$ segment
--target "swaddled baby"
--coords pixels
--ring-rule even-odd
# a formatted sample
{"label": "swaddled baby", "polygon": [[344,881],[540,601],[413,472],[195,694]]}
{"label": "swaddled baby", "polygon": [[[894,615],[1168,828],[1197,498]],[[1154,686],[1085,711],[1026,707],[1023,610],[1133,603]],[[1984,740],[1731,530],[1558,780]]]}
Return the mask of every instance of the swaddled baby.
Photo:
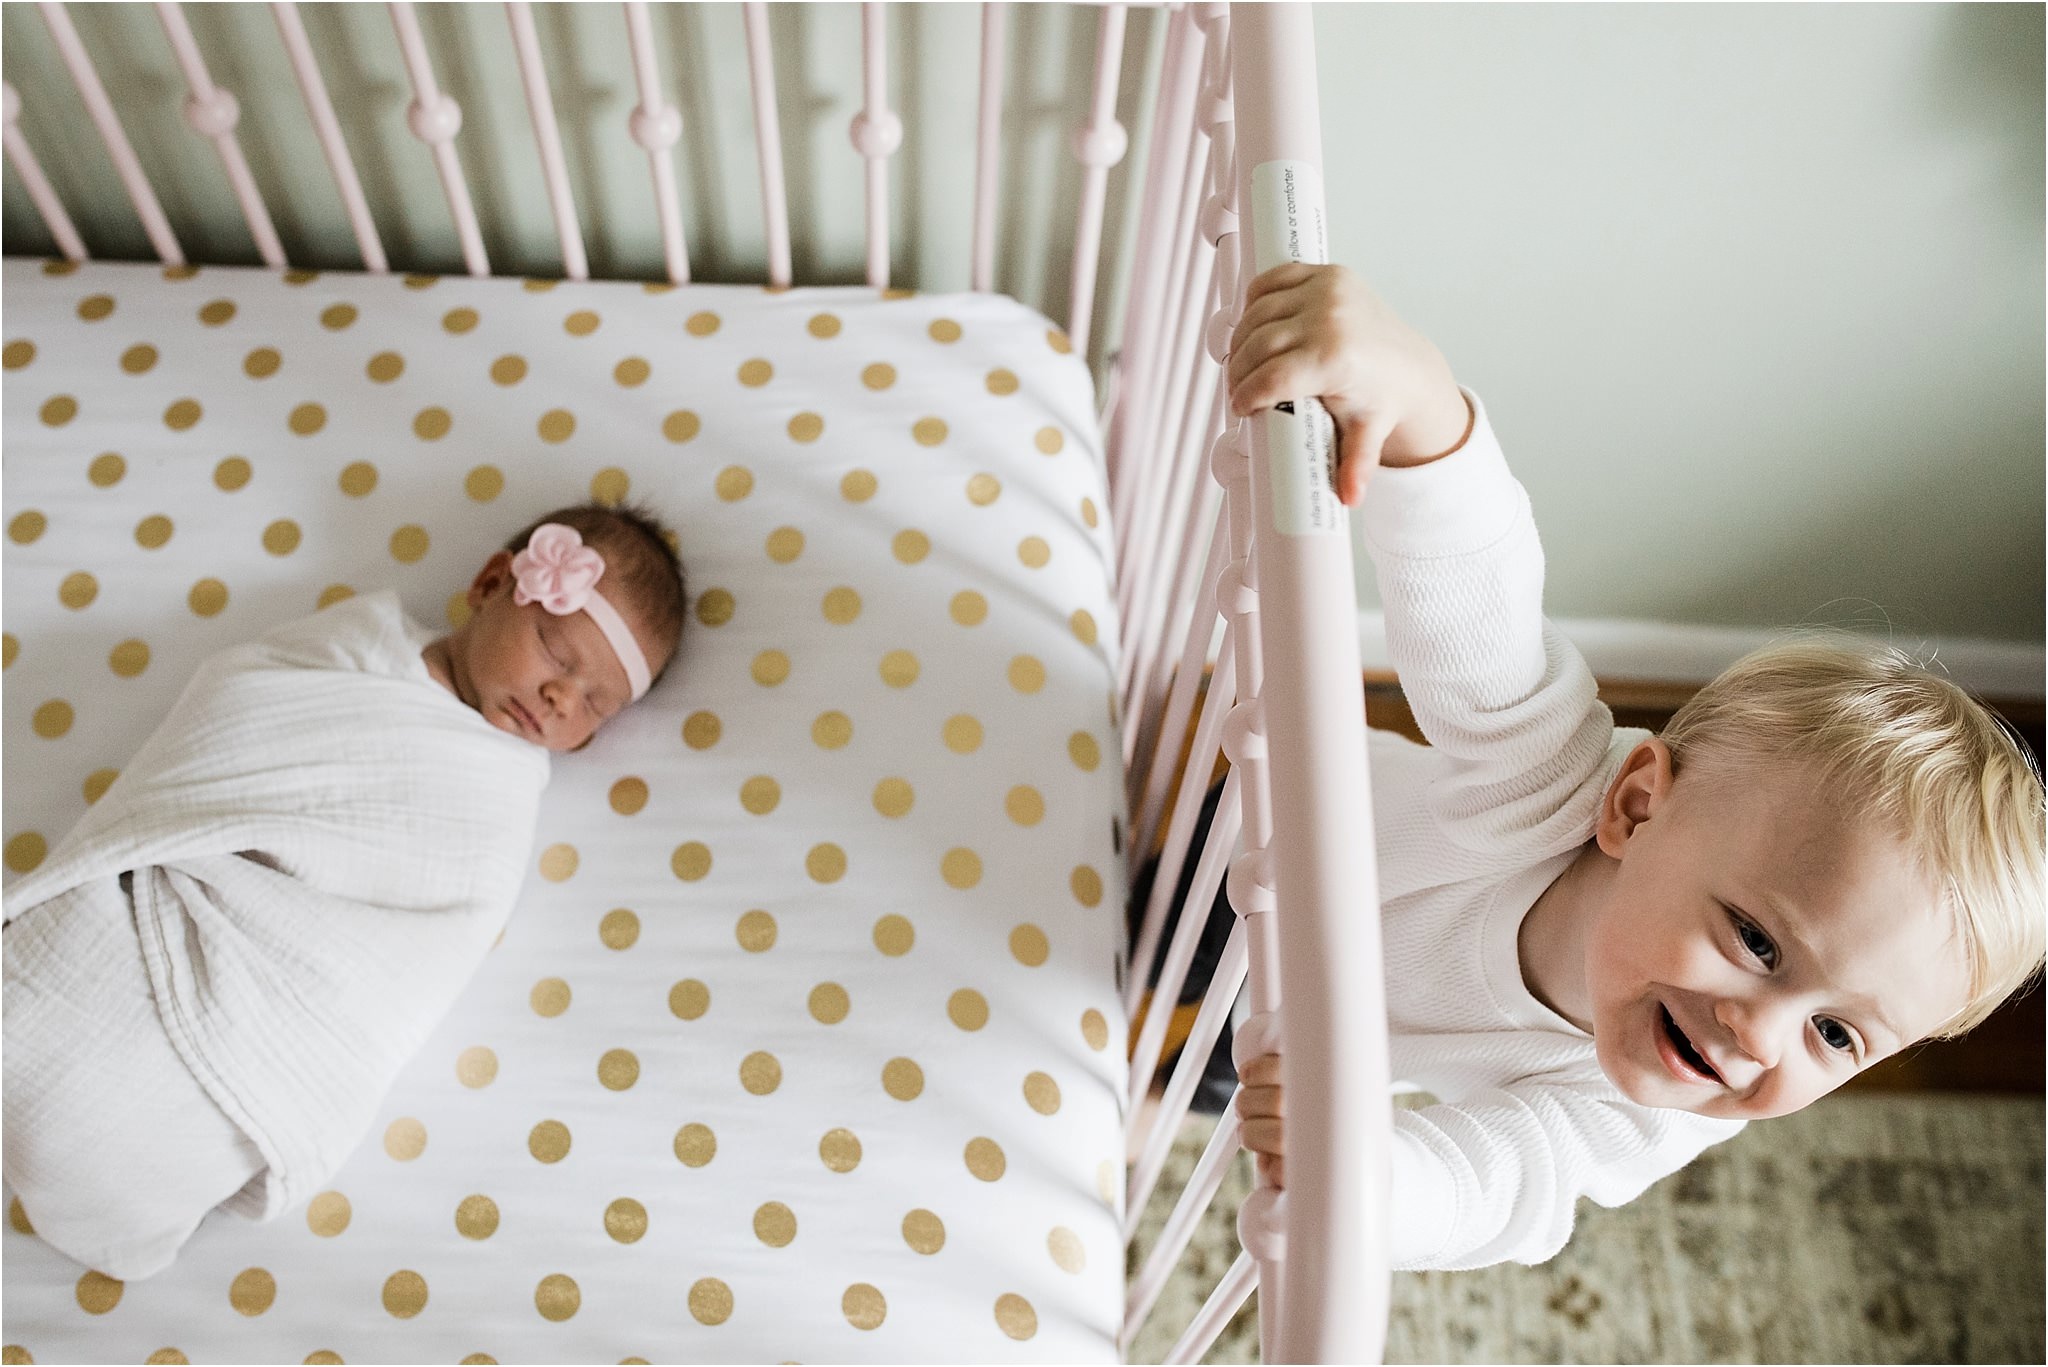
{"label": "swaddled baby", "polygon": [[37,1232],[66,1255],[110,1277],[136,1279],[163,1269],[215,1205],[265,1220],[315,1193],[362,1139],[394,1077],[440,1021],[502,929],[529,861],[548,752],[574,750],[649,689],[679,645],[685,602],[679,562],[662,527],[638,512],[587,505],[550,514],[489,558],[469,588],[467,622],[439,639],[407,617],[392,592],[350,598],[208,659],[135,759],[42,865],[6,890],[4,941],[4,1172]]}

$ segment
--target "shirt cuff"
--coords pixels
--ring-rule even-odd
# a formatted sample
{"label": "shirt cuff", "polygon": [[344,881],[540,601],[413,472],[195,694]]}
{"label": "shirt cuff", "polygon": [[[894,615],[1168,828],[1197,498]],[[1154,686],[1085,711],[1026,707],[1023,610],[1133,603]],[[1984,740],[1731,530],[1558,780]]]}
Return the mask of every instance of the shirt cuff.
{"label": "shirt cuff", "polygon": [[1420,466],[1375,468],[1370,475],[1361,509],[1363,537],[1369,553],[1427,557],[1462,554],[1490,545],[1509,530],[1526,504],[1526,495],[1508,467],[1483,403],[1472,390],[1459,386],[1473,410],[1472,431],[1462,446],[1448,455]]}
{"label": "shirt cuff", "polygon": [[1417,1134],[1401,1125],[1399,1112],[1391,1132],[1388,1264],[1399,1271],[1427,1267],[1440,1256],[1450,1239],[1459,1204],[1456,1184],[1449,1167]]}

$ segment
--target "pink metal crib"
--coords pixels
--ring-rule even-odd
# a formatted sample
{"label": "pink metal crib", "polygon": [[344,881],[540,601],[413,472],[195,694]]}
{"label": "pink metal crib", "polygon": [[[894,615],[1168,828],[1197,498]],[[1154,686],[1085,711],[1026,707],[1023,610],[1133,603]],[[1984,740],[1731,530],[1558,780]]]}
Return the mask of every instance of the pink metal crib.
{"label": "pink metal crib", "polygon": [[[1287,1193],[1259,1186],[1239,1210],[1240,1254],[1168,1358],[1197,1361],[1257,1286],[1264,1361],[1376,1360],[1387,1316],[1384,1241],[1388,1084],[1351,539],[1330,491],[1328,423],[1315,410],[1227,421],[1219,370],[1248,281],[1286,259],[1323,260],[1322,160],[1309,6],[1202,4],[1169,6],[1120,340],[1098,348],[1116,544],[1129,859],[1142,862],[1166,826],[1160,868],[1133,950],[1123,1005],[1134,1014],[1155,960],[1159,1001],[1178,999],[1207,909],[1225,876],[1239,919],[1157,1110],[1141,1107],[1165,1043],[1168,1011],[1150,1011],[1132,1051],[1130,1113],[1149,1127],[1133,1139],[1124,1234],[1130,1240],[1240,987],[1248,990],[1250,1015],[1236,1034],[1237,1058],[1281,1051],[1293,1134]],[[1088,355],[1109,176],[1128,138],[1114,117],[1125,52],[1126,5],[1100,6],[1092,97],[1071,145],[1085,169],[1074,238],[1068,335]],[[413,90],[409,128],[433,153],[469,274],[492,273],[455,146],[462,110],[439,85],[412,4],[388,6]],[[261,261],[278,269],[290,264],[236,138],[238,103],[213,77],[178,4],[156,6],[189,88],[186,122],[218,148]],[[628,127],[650,162],[668,280],[690,280],[673,156],[682,116],[664,97],[647,5],[625,5],[639,99]],[[865,102],[850,131],[866,170],[867,284],[889,286],[888,161],[903,133],[885,98],[884,5],[862,5]],[[156,254],[168,265],[187,261],[62,3],[40,8]],[[368,272],[391,270],[297,8],[278,2],[274,15]],[[505,6],[569,279],[590,275],[531,7]],[[743,6],[771,287],[792,284],[790,238],[765,5]],[[992,290],[1006,5],[983,4],[971,286]],[[1146,1319],[1239,1146],[1239,1123],[1227,1111],[1126,1300],[1124,1347]],[[87,249],[19,128],[22,100],[5,87],[5,148],[60,252],[84,260]],[[1232,763],[1220,813],[1201,851],[1189,847],[1219,746]],[[1189,858],[1197,859],[1187,913],[1162,947],[1170,897]],[[1192,718],[1193,749],[1175,793],[1171,776]]]}

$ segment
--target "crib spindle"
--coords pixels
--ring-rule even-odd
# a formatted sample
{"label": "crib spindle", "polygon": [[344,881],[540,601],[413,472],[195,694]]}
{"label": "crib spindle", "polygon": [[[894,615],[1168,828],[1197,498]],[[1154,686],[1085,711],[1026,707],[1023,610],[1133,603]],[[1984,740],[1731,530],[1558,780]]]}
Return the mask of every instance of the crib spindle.
{"label": "crib spindle", "polygon": [[191,92],[182,110],[187,124],[196,132],[214,142],[263,263],[274,269],[287,265],[282,245],[235,135],[240,113],[239,103],[231,92],[214,84],[181,7],[175,0],[160,0],[156,8]]}
{"label": "crib spindle", "polygon": [[1127,1289],[1124,1330],[1119,1346],[1126,1351],[1154,1308],[1206,1210],[1213,1201],[1237,1153],[1242,1136],[1241,1120],[1232,1108],[1224,1112],[1140,1270]]}
{"label": "crib spindle", "polygon": [[183,265],[186,259],[182,250],[128,140],[106,92],[61,0],[44,0],[39,6],[62,58],[113,161],[123,185],[160,260],[169,265]]}
{"label": "crib spindle", "polygon": [[1094,91],[1087,124],[1075,134],[1073,152],[1085,168],[1073,257],[1069,336],[1078,355],[1087,356],[1100,249],[1108,169],[1122,160],[1128,145],[1128,133],[1113,115],[1121,67],[1128,8],[1116,2],[1103,7],[1099,22]]}
{"label": "crib spindle", "polygon": [[587,257],[572,195],[555,112],[530,4],[523,0],[507,0],[506,9],[562,252],[565,276],[573,281],[588,279]]}
{"label": "crib spindle", "polygon": [[326,159],[338,187],[366,272],[388,274],[389,266],[335,112],[295,4],[290,0],[275,0],[271,8]]}
{"label": "crib spindle", "polygon": [[743,6],[767,238],[769,257],[769,286],[786,289],[792,282],[791,255],[786,188],[766,6],[758,0],[749,0]]}
{"label": "crib spindle", "polygon": [[882,4],[870,0],[862,5],[862,40],[864,83],[864,107],[851,124],[852,143],[866,161],[867,278],[870,286],[880,289],[888,286],[889,261],[887,159],[902,142],[901,118],[887,108],[885,72],[885,18]]}
{"label": "crib spindle", "polygon": [[14,164],[39,214],[66,258],[75,261],[88,259],[82,240],[18,126],[21,104],[19,95],[10,83],[0,87],[0,95],[4,95],[4,145],[7,158]]}
{"label": "crib spindle", "polygon": [[[1227,548],[1227,531],[1220,522],[1220,488],[1212,478],[1201,481],[1200,508],[1192,522],[1185,548],[1192,551],[1201,528],[1208,527],[1206,566],[1198,573],[1189,575],[1182,591],[1194,593],[1194,603],[1179,636],[1183,646],[1164,713],[1155,734],[1138,742],[1148,749],[1128,745],[1127,771],[1132,777],[1128,796],[1130,808],[1139,814],[1133,833],[1133,852],[1149,850],[1157,836],[1174,764],[1178,757],[1178,737],[1184,734],[1191,714],[1194,696],[1212,655],[1217,613],[1212,591]],[[1136,780],[1143,773],[1142,787]]]}
{"label": "crib spindle", "polygon": [[667,271],[671,284],[687,283],[690,278],[676,178],[670,149],[680,140],[682,125],[681,112],[661,96],[659,69],[647,6],[642,0],[629,0],[625,7],[629,41],[640,102],[629,117],[629,131],[634,141],[647,153],[654,182]]}
{"label": "crib spindle", "polygon": [[977,159],[971,287],[979,293],[993,290],[994,237],[1001,110],[1004,85],[1002,78],[1007,10],[1005,3],[985,3],[982,7],[982,22]]}
{"label": "crib spindle", "polygon": [[[1167,1364],[1195,1363],[1200,1361],[1259,1283],[1259,1268],[1248,1253],[1241,1253],[1214,1290],[1182,1337],[1164,1359]],[[1261,1306],[1261,1325],[1262,1331],[1271,1312],[1271,1296]],[[1261,1361],[1275,1361],[1262,1356]]]}
{"label": "crib spindle", "polygon": [[462,124],[461,106],[439,89],[412,0],[391,0],[389,7],[416,99],[408,109],[408,125],[413,134],[431,149],[459,237],[467,271],[471,276],[488,276],[489,266],[471,197],[452,143]]}

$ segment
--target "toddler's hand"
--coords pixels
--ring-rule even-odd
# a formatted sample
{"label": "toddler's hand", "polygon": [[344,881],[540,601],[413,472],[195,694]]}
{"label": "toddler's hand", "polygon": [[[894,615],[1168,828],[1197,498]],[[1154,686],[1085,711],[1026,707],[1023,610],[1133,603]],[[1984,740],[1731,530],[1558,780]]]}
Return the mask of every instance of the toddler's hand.
{"label": "toddler's hand", "polygon": [[1281,1060],[1278,1054],[1265,1054],[1252,1059],[1240,1074],[1240,1086],[1235,1099],[1235,1107],[1243,1123],[1242,1145],[1257,1154],[1258,1171],[1276,1187],[1284,1189],[1284,1101],[1281,1084]]}
{"label": "toddler's hand", "polygon": [[1232,412],[1249,416],[1288,399],[1318,396],[1339,428],[1338,498],[1347,506],[1357,504],[1373,465],[1421,465],[1458,447],[1472,414],[1443,355],[1430,341],[1396,316],[1362,280],[1341,266],[1288,263],[1265,272],[1250,282],[1244,311],[1234,331],[1226,375]]}

